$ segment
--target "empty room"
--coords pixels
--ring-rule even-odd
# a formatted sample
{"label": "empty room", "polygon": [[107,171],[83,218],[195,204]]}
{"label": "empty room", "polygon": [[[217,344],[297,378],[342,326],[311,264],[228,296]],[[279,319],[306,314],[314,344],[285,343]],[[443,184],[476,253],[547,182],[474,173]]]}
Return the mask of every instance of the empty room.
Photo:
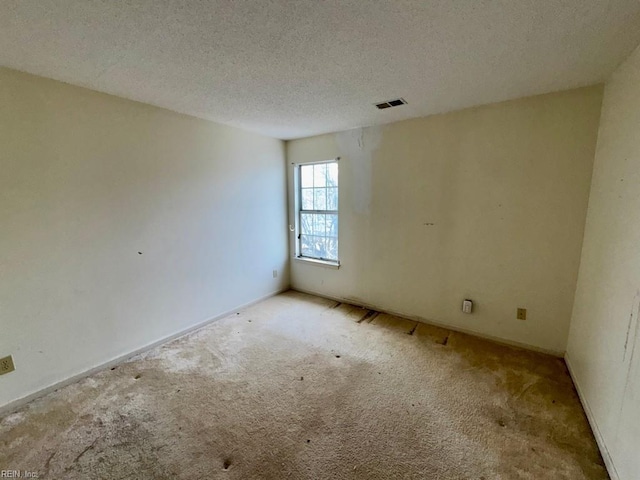
{"label": "empty room", "polygon": [[235,479],[640,480],[640,3],[636,0],[3,0],[0,4],[0,477],[78,480]]}

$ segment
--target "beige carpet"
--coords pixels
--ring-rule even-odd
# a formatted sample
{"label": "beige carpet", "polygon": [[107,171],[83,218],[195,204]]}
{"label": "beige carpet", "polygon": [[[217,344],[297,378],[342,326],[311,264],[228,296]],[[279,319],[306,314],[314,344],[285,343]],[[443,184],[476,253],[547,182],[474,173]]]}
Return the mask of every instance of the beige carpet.
{"label": "beige carpet", "polygon": [[498,345],[469,336],[289,291],[112,369],[106,370],[35,401],[0,420],[0,469],[39,471],[39,478],[66,479],[517,479],[608,479],[590,430],[562,360]]}

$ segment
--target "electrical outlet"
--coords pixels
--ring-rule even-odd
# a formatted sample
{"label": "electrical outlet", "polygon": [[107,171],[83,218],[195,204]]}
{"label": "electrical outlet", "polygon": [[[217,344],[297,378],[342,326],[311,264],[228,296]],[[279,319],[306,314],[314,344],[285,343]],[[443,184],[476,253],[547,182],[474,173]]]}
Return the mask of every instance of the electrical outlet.
{"label": "electrical outlet", "polygon": [[5,357],[0,359],[0,375],[2,375],[11,372],[15,370],[15,368],[12,357],[11,355]]}
{"label": "electrical outlet", "polygon": [[462,312],[468,314],[472,314],[473,304],[472,300],[466,299],[464,299],[462,305]]}
{"label": "electrical outlet", "polygon": [[526,320],[526,316],[527,312],[526,308],[517,308],[517,319],[522,320]]}
{"label": "electrical outlet", "polygon": [[273,270],[273,278],[277,278],[278,274],[278,270]]}

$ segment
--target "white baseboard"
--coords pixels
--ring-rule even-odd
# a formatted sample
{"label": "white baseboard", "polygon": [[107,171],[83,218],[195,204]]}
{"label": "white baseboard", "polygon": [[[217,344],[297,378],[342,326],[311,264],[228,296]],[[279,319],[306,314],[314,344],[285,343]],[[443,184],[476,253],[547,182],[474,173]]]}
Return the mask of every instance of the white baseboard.
{"label": "white baseboard", "polygon": [[100,371],[107,369],[122,363],[131,358],[154,348],[188,334],[218,320],[224,318],[241,309],[245,309],[262,301],[289,290],[289,286],[263,296],[257,299],[215,316],[211,318],[148,344],[135,350],[114,358],[106,362],[43,388],[0,407],[0,417],[12,413],[24,405],[36,399],[80,380]]}
{"label": "white baseboard", "polygon": [[616,469],[611,456],[606,445],[595,418],[572,367],[568,353],[565,353],[564,359],[573,382],[585,412],[595,438],[601,453],[607,470],[612,480],[621,480]]}
{"label": "white baseboard", "polygon": [[500,344],[537,352],[560,358],[564,357],[565,352],[561,351],[546,349],[539,347],[481,333],[472,330],[460,328],[410,314],[391,310],[375,305],[365,303],[360,301],[342,297],[332,296],[292,286],[291,290],[316,296],[339,302],[346,303],[360,307],[400,317],[452,331],[466,334],[485,339]]}

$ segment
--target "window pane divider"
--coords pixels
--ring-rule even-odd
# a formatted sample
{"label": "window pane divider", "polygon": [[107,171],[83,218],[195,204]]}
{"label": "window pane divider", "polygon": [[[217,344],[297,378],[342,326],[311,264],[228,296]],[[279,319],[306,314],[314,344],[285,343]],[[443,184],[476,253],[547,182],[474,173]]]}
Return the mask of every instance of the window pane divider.
{"label": "window pane divider", "polygon": [[300,213],[313,214],[338,214],[338,210],[302,210],[301,208]]}

